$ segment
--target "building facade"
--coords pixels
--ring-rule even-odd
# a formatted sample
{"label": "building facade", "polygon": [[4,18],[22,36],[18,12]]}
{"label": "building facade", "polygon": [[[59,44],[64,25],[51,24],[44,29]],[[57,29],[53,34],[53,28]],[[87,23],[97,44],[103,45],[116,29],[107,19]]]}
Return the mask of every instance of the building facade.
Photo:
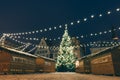
{"label": "building facade", "polygon": [[[43,38],[42,38],[38,47],[36,51],[35,50],[35,55],[39,56],[43,56],[51,58],[56,60],[57,58],[57,57],[59,50],[59,43],[55,42],[53,44],[52,40],[51,42],[46,40]],[[73,46],[75,46],[74,50],[73,51],[77,58],[83,57],[82,56],[84,51],[82,47],[80,47],[80,43],[79,40],[78,40],[74,37],[72,37],[72,42]]]}
{"label": "building facade", "polygon": [[58,51],[59,51],[59,47],[57,46],[53,46],[53,44],[49,42],[43,38],[42,38],[36,51],[35,50],[35,55],[38,56],[42,56],[54,59],[56,60]]}
{"label": "building facade", "polygon": [[46,42],[44,38],[42,38],[36,51],[35,52],[36,57],[37,56],[41,56],[50,57],[50,52],[49,47]]}

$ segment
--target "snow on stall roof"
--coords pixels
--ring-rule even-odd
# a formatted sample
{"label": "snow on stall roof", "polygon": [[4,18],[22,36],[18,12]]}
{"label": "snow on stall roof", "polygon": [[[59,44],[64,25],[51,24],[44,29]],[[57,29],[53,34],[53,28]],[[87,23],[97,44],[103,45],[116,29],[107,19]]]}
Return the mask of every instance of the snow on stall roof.
{"label": "snow on stall roof", "polygon": [[89,55],[93,56],[100,53],[110,49],[116,48],[116,47],[120,46],[120,43],[119,45],[108,47],[96,53],[91,54]]}
{"label": "snow on stall roof", "polygon": [[6,47],[4,46],[0,46],[3,48],[11,51],[16,52],[20,54],[22,54],[33,57],[37,58],[35,57],[40,57],[48,60],[55,61],[54,59],[49,58],[42,56],[38,56],[25,52],[21,51],[11,48]]}
{"label": "snow on stall roof", "polygon": [[16,52],[20,54],[23,54],[29,56],[36,57],[38,57],[29,53],[17,50],[13,49],[14,48],[9,48],[4,46],[0,46],[3,48],[11,51]]}
{"label": "snow on stall roof", "polygon": [[112,48],[113,47],[108,47],[95,53],[90,54],[90,56],[93,56],[100,53]]}
{"label": "snow on stall roof", "polygon": [[106,51],[107,50],[112,49],[116,47],[120,46],[120,45],[118,45],[116,46],[108,47],[104,49],[99,51],[99,52],[94,53],[81,57],[79,60],[83,59],[87,57],[93,56],[101,53],[102,52]]}

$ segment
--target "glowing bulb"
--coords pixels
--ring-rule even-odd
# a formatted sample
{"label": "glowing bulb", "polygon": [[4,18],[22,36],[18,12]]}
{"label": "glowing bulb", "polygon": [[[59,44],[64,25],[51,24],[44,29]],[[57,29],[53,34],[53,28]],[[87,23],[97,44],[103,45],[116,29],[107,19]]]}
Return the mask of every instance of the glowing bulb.
{"label": "glowing bulb", "polygon": [[32,31],[33,35],[35,32],[36,31]]}
{"label": "glowing bulb", "polygon": [[119,29],[120,31],[120,26]]}
{"label": "glowing bulb", "polygon": [[66,27],[69,25],[65,24],[65,28]]}
{"label": "glowing bulb", "polygon": [[10,36],[11,39],[13,36]]}
{"label": "glowing bulb", "polygon": [[95,44],[97,42],[92,42]]}
{"label": "glowing bulb", "polygon": [[56,27],[53,28],[56,29]]}
{"label": "glowing bulb", "polygon": [[47,31],[47,29],[44,29],[44,31]]}
{"label": "glowing bulb", "polygon": [[112,32],[110,29],[109,32]]}
{"label": "glowing bulb", "polygon": [[77,36],[76,38],[78,39],[80,37]]}
{"label": "glowing bulb", "polygon": [[101,35],[102,33],[103,32],[98,33]]}
{"label": "glowing bulb", "polygon": [[107,32],[108,31],[104,31],[105,35]]}
{"label": "glowing bulb", "polygon": [[90,35],[93,36],[92,32]]}
{"label": "glowing bulb", "polygon": [[52,30],[52,28],[49,28],[49,30]]}
{"label": "glowing bulb", "polygon": [[116,31],[116,29],[113,30]]}
{"label": "glowing bulb", "polygon": [[71,22],[71,26],[72,25],[75,23]]}
{"label": "glowing bulb", "polygon": [[20,35],[21,35],[21,33],[17,33]]}
{"label": "glowing bulb", "polygon": [[82,39],[84,36],[81,36]]}
{"label": "glowing bulb", "polygon": [[31,34],[31,32],[28,33]]}
{"label": "glowing bulb", "polygon": [[40,30],[41,33],[43,30]]}
{"label": "glowing bulb", "polygon": [[47,38],[44,39],[47,40]]}
{"label": "glowing bulb", "polygon": [[84,21],[87,21],[87,18],[84,18]]}
{"label": "glowing bulb", "polygon": [[25,34],[28,34],[26,31]]}
{"label": "glowing bulb", "polygon": [[120,8],[117,8],[116,11],[120,11]]}
{"label": "glowing bulb", "polygon": [[95,37],[97,34],[98,33],[95,33]]}
{"label": "glowing bulb", "polygon": [[40,32],[38,31],[37,29],[36,33]]}
{"label": "glowing bulb", "polygon": [[61,24],[59,27],[60,28],[62,28]]}
{"label": "glowing bulb", "polygon": [[111,14],[110,10],[109,12],[108,10],[107,14]]}
{"label": "glowing bulb", "polygon": [[83,45],[79,45],[82,47],[83,47]]}
{"label": "glowing bulb", "polygon": [[99,17],[102,17],[102,14],[100,14]]}
{"label": "glowing bulb", "polygon": [[91,15],[91,18],[94,18],[94,15]]}
{"label": "glowing bulb", "polygon": [[20,36],[17,37],[20,38]]}
{"label": "glowing bulb", "polygon": [[89,44],[86,45],[89,46]]}
{"label": "glowing bulb", "polygon": [[78,23],[80,23],[79,19],[77,22]]}
{"label": "glowing bulb", "polygon": [[60,37],[57,38],[60,39]]}
{"label": "glowing bulb", "polygon": [[24,35],[24,33],[21,34]]}
{"label": "glowing bulb", "polygon": [[36,40],[36,38],[33,38],[33,40]]}

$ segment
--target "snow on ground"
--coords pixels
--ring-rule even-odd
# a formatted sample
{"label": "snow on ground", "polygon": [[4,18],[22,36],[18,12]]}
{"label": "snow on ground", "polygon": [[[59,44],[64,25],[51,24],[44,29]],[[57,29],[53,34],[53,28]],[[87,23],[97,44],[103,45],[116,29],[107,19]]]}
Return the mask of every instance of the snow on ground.
{"label": "snow on ground", "polygon": [[85,74],[74,73],[66,72],[65,73],[59,72],[61,73],[55,72],[57,73],[51,73],[37,74],[21,74],[7,75],[0,75],[0,80],[120,80],[120,77],[116,76],[109,76],[99,75]]}

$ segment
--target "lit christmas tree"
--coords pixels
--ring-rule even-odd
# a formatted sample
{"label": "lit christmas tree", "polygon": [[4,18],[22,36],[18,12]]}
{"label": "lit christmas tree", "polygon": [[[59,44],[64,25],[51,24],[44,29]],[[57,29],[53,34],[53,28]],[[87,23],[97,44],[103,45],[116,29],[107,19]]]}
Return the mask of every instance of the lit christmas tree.
{"label": "lit christmas tree", "polygon": [[67,71],[71,72],[75,71],[75,64],[76,58],[74,52],[73,54],[74,45],[73,47],[72,42],[70,36],[68,35],[68,31],[66,26],[64,34],[62,38],[62,41],[61,42],[59,51],[56,64],[56,70],[59,72],[65,72]]}

